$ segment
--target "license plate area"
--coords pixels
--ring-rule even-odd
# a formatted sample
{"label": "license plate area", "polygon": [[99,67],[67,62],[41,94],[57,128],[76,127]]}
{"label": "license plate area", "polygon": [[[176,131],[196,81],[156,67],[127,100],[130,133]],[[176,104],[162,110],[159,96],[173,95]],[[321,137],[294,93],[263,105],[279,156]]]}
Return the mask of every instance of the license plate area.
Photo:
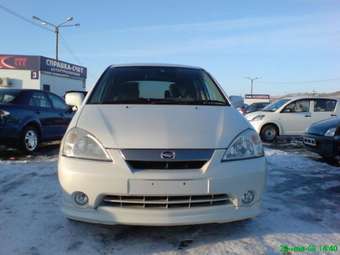
{"label": "license plate area", "polygon": [[189,194],[187,195],[194,194],[209,194],[209,180],[204,179],[200,180],[140,180],[136,180],[132,179],[128,181],[128,188],[129,194],[140,195],[182,195]]}
{"label": "license plate area", "polygon": [[309,137],[304,137],[304,141],[303,139],[304,144],[315,147],[317,145],[316,140],[315,138]]}

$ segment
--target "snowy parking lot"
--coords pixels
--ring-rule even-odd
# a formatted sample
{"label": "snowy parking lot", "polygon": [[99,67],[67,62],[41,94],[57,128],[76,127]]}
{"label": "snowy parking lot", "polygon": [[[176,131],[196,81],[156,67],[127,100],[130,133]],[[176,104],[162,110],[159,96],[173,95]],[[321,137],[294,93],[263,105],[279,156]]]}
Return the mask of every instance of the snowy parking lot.
{"label": "snowy parking lot", "polygon": [[[282,146],[265,148],[269,173],[267,191],[264,197],[262,214],[254,219],[235,223],[173,227],[105,226],[67,221],[59,210],[60,194],[57,177],[57,148],[48,149],[48,153],[41,153],[33,157],[11,157],[7,155],[0,162],[0,254],[114,254],[280,254],[281,245],[293,246],[320,245],[340,245],[340,168],[325,163],[301,149]],[[339,252],[329,252],[337,255]]]}

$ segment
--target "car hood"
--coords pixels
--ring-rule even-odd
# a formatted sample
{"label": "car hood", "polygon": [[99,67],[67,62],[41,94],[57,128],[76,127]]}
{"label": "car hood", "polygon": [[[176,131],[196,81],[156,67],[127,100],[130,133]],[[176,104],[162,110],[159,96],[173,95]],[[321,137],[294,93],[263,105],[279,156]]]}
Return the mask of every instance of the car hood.
{"label": "car hood", "polygon": [[240,132],[250,127],[249,123],[232,107],[211,106],[143,105],[84,105],[78,118],[77,126],[86,130],[98,138],[101,143],[107,148],[139,148],[226,148],[235,137]]}
{"label": "car hood", "polygon": [[332,118],[320,121],[312,124],[307,131],[307,133],[320,135],[324,135],[327,130],[335,127],[340,126],[340,119],[339,117],[337,118]]}

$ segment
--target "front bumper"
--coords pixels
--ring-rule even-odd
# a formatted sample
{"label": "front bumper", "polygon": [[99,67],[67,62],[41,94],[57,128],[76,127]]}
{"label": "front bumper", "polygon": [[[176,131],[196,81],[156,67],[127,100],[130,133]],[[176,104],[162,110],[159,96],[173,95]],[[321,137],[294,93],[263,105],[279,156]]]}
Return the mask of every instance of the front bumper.
{"label": "front bumper", "polygon": [[76,220],[92,223],[106,224],[111,225],[115,224],[134,225],[166,226],[187,225],[213,223],[225,223],[255,217],[261,212],[259,201],[251,207],[234,209],[236,208],[222,206],[214,208],[204,208],[180,209],[165,211],[164,210],[134,209],[101,207],[97,209],[86,208],[81,210],[72,206],[63,205],[62,211],[67,217]]}
{"label": "front bumper", "polygon": [[[340,136],[329,137],[325,136],[320,136],[312,134],[306,134],[304,137],[304,144],[307,149],[320,155],[324,157],[333,158],[338,155],[340,155]],[[315,142],[314,146],[310,141],[311,141]]]}
{"label": "front bumper", "polygon": [[[211,158],[202,169],[184,170],[147,170],[135,172],[131,171],[118,150],[110,150],[111,157],[114,158],[114,162],[102,162],[67,158],[60,155],[58,174],[60,183],[63,190],[63,201],[62,210],[67,217],[77,220],[96,223],[109,224],[156,225],[184,225],[208,223],[217,223],[235,221],[254,217],[260,213],[260,201],[265,188],[266,180],[266,161],[264,157],[253,159],[220,163],[225,150],[216,150]],[[106,206],[102,204],[103,197],[107,195],[134,195],[165,196],[173,195],[177,196],[188,195],[222,194],[227,194],[231,201],[227,204],[204,207],[180,208],[130,208]],[[79,191],[86,193],[89,199],[88,205],[84,207],[77,206],[73,200],[73,193]],[[255,193],[255,200],[247,206],[240,201],[244,193],[250,190]],[[150,186],[150,183],[174,182],[173,188],[168,185]],[[188,183],[186,187],[180,188],[175,186],[184,181]]]}

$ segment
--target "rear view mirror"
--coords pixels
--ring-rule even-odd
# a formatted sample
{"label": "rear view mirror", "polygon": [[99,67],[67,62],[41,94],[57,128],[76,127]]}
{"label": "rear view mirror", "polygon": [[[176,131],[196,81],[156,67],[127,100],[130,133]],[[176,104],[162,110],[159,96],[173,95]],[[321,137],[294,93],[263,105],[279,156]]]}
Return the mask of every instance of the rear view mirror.
{"label": "rear view mirror", "polygon": [[85,97],[85,93],[83,92],[70,91],[65,93],[65,101],[67,105],[71,106],[74,111],[79,109]]}

